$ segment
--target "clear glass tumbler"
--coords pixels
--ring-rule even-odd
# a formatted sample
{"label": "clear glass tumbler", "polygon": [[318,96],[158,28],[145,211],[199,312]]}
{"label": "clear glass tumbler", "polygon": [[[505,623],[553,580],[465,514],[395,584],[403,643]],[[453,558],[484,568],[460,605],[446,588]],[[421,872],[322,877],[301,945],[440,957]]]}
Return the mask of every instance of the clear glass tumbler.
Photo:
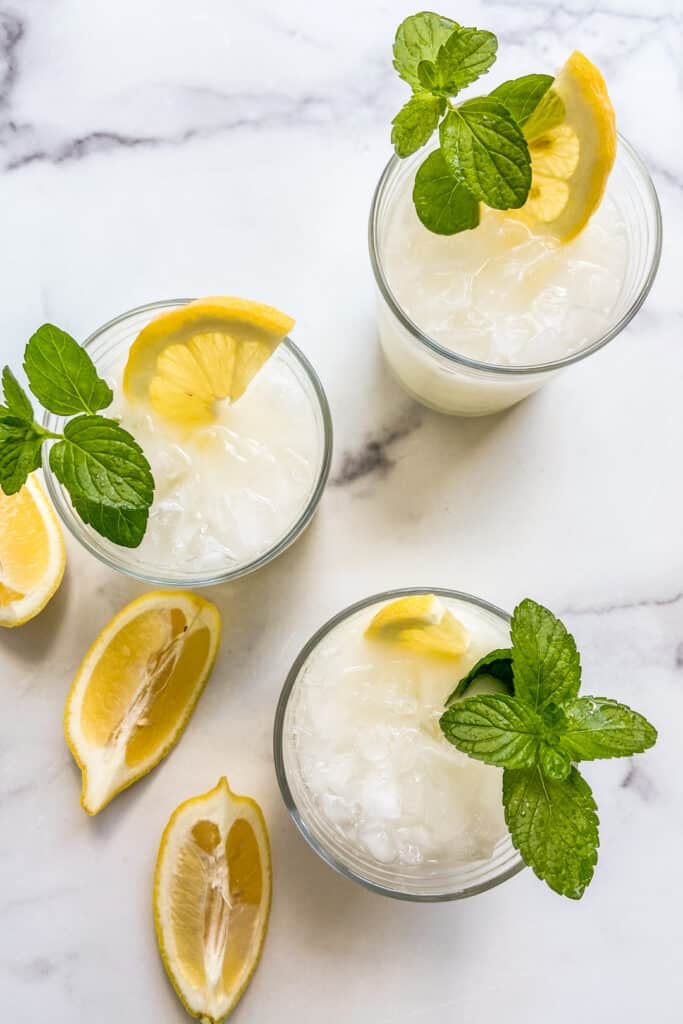
{"label": "clear glass tumbler", "polygon": [[474,616],[508,632],[510,616],[500,608],[471,595],[441,588],[409,588],[373,595],[343,610],[319,629],[304,646],[289,672],[278,703],[274,726],[274,758],[277,777],[283,799],[297,828],[314,851],[328,864],[344,876],[380,894],[407,901],[434,902],[458,899],[484,892],[512,877],[525,866],[507,833],[498,841],[490,858],[466,863],[401,865],[380,863],[346,837],[322,812],[304,780],[296,742],[296,711],[300,692],[299,683],[318,647],[338,626],[357,613],[375,604],[379,606],[401,597],[418,594],[433,594],[469,607]]}
{"label": "clear glass tumbler", "polygon": [[372,203],[369,222],[370,256],[377,288],[377,313],[380,342],[389,365],[404,388],[415,399],[440,412],[465,416],[480,416],[500,411],[518,402],[539,388],[561,369],[585,358],[600,349],[620,333],[636,314],[649,292],[659,265],[662,240],[661,212],[653,183],[642,161],[628,142],[619,136],[616,163],[608,183],[608,193],[618,208],[628,232],[628,262],[625,278],[607,330],[580,349],[563,358],[534,365],[496,365],[478,361],[460,354],[429,337],[409,317],[392,291],[385,272],[383,248],[396,199],[412,184],[417,168],[424,158],[422,151],[407,159],[391,158],[380,179]]}
{"label": "clear glass tumbler", "polygon": [[[312,519],[322,495],[329,471],[332,452],[332,422],[328,402],[320,380],[308,360],[290,339],[286,338],[270,359],[283,361],[302,396],[302,400],[309,403],[313,411],[318,437],[318,462],[310,491],[304,497],[298,514],[285,531],[244,562],[233,562],[220,567],[175,570],[168,567],[156,565],[138,551],[115,545],[83,523],[73,507],[68,493],[53,474],[45,460],[44,474],[49,494],[63,522],[78,541],[99,560],[115,570],[157,586],[178,587],[197,587],[226,582],[243,576],[265,565],[284,551],[297,539]],[[120,368],[132,343],[142,328],[161,312],[185,305],[190,299],[177,299],[152,303],[122,314],[99,328],[83,343],[101,375],[106,378]],[[43,418],[43,426],[52,431],[62,431],[64,419],[48,412]]]}

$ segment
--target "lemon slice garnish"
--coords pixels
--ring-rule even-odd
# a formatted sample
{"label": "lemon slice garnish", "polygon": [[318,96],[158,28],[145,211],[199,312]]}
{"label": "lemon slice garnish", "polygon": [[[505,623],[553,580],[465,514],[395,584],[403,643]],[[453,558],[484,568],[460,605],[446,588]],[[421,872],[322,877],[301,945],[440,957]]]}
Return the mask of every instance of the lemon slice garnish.
{"label": "lemon slice garnish", "polygon": [[241,397],[254,377],[293,327],[294,319],[272,307],[236,297],[209,297],[162,314],[145,326],[131,347],[123,376],[123,388],[127,397],[150,402],[157,414],[177,423],[192,426],[210,423],[215,417],[215,402],[220,399],[235,401]]}
{"label": "lemon slice garnish", "polygon": [[37,477],[33,474],[29,476],[25,485],[15,494],[6,496],[0,488],[0,626],[12,627],[21,625],[33,618],[43,609],[60,585],[64,572],[66,555],[62,531],[55,513]]}
{"label": "lemon slice garnish", "polygon": [[183,591],[167,592],[156,591],[141,596],[116,615],[95,640],[79,668],[67,700],[64,723],[68,746],[82,771],[82,807],[90,814],[96,814],[119,792],[146,774],[166,755],[182,734],[207,680],[216,657],[220,636],[220,617],[214,605],[199,596]]}
{"label": "lemon slice garnish", "polygon": [[365,632],[366,638],[384,641],[415,652],[450,657],[459,657],[467,648],[469,640],[467,631],[461,622],[432,594],[406,596],[384,606],[373,618]]}
{"label": "lemon slice garnish", "polygon": [[164,966],[178,995],[188,1013],[206,1024],[217,1024],[233,1010],[253,975],[259,960],[267,928],[271,899],[271,863],[267,829],[261,810],[254,800],[232,793],[226,779],[222,778],[214,790],[179,805],[164,831],[157,860],[154,887],[154,914],[157,937]]}
{"label": "lemon slice garnish", "polygon": [[575,51],[555,78],[550,92],[561,99],[564,109],[563,122],[528,139],[532,168],[532,182],[528,198],[524,206],[509,213],[533,227],[554,234],[561,242],[568,242],[581,232],[600,204],[616,155],[616,134],[615,115],[602,74],[582,53]]}

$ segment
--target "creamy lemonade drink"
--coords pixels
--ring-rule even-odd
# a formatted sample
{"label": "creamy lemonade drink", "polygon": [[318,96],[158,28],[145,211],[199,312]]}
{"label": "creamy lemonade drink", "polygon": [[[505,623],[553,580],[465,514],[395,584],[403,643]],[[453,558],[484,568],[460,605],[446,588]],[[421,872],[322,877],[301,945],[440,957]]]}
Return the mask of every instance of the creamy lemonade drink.
{"label": "creamy lemonade drink", "polygon": [[454,899],[481,892],[511,877],[525,862],[555,893],[579,900],[592,879],[598,858],[599,824],[595,799],[579,762],[632,756],[654,745],[658,732],[642,715],[617,700],[581,694],[581,660],[572,634],[550,610],[528,597],[518,603],[511,617],[485,602],[458,592],[415,590],[377,595],[349,608],[330,621],[304,647],[286,681],[276,713],[274,743],[275,765],[283,797],[298,828],[314,849],[339,872],[387,896],[424,901]]}
{"label": "creamy lemonade drink", "polygon": [[392,137],[396,152],[379,183],[371,214],[370,247],[378,289],[378,327],[383,350],[398,379],[413,396],[440,411],[478,416],[509,406],[540,386],[556,369],[595,350],[616,334],[636,311],[650,285],[659,255],[659,218],[657,202],[646,172],[629,146],[617,139],[614,113],[602,75],[586,57],[576,51],[556,76],[532,74],[504,82],[477,99],[453,98],[492,66],[498,45],[492,33],[461,26],[437,15],[425,13],[408,18],[397,30],[394,65],[414,94],[394,119]]}
{"label": "creamy lemonade drink", "polygon": [[329,413],[323,391],[309,363],[286,337],[294,321],[272,308],[245,300],[221,297],[189,303],[167,304],[131,312],[97,333],[85,346],[114,394],[106,413],[134,438],[148,461],[154,483],[153,498],[143,535],[133,537],[130,552],[87,529],[80,537],[97,546],[97,553],[133,574],[167,583],[212,582],[242,573],[269,559],[298,535],[313,514],[325,480],[330,456]]}
{"label": "creamy lemonade drink", "polygon": [[[466,597],[417,594],[406,597],[374,599],[346,613],[315,637],[294,668],[281,709],[281,783],[303,829],[334,865],[383,890],[425,897],[463,894],[515,870],[519,863],[508,839],[501,801],[502,771],[464,756],[443,737],[438,721],[456,684],[483,655],[509,642],[509,625],[504,613]],[[482,676],[474,685],[483,692],[499,690],[503,685],[491,676]]]}

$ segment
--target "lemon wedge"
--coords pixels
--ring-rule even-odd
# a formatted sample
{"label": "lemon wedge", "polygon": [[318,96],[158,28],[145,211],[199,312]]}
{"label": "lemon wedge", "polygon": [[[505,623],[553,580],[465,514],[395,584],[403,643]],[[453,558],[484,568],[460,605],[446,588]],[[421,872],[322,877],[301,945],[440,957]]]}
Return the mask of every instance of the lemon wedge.
{"label": "lemon wedge", "polygon": [[212,669],[220,640],[220,616],[214,605],[197,595],[181,591],[163,592],[147,593],[122,609],[101,632],[85,656],[72,685],[65,708],[64,724],[67,743],[82,772],[82,805],[87,814],[97,814],[115,795],[150,771],[177,742],[192,713]]}
{"label": "lemon wedge", "polygon": [[554,235],[563,243],[571,240],[581,232],[600,204],[616,157],[616,132],[615,115],[602,74],[582,53],[575,51],[557,75],[547,96],[550,103],[557,96],[565,109],[563,120],[536,135],[533,130],[534,114],[525,127],[532,164],[532,181],[528,199],[522,208],[510,213],[536,229],[542,229]]}
{"label": "lemon wedge", "polygon": [[267,829],[260,807],[250,798],[234,795],[224,777],[212,791],[182,803],[173,814],[163,834],[157,861],[154,885],[154,918],[160,953],[169,978],[188,1013],[206,1024],[217,1024],[233,1011],[258,965],[266,933],[271,901],[271,861]]}
{"label": "lemon wedge", "polygon": [[388,642],[415,652],[450,657],[459,657],[467,648],[469,641],[467,630],[444,606],[434,594],[410,595],[396,600],[384,606],[373,618],[365,632],[367,638]]}
{"label": "lemon wedge", "polygon": [[127,397],[150,402],[157,414],[179,424],[194,426],[210,423],[215,417],[215,402],[220,399],[235,401],[241,397],[251,381],[295,324],[292,318],[272,307],[237,297],[208,297],[162,314],[144,327],[131,347],[123,375],[123,389]]}
{"label": "lemon wedge", "polygon": [[11,627],[22,625],[34,617],[43,609],[59,587],[65,570],[66,555],[62,531],[55,513],[36,475],[32,474],[18,492],[7,496],[0,488],[0,626]]}

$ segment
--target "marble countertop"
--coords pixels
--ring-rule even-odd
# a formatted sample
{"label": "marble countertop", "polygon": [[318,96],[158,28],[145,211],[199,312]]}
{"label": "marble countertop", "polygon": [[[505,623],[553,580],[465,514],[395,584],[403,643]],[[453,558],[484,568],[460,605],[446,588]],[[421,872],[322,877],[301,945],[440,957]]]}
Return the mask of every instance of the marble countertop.
{"label": "marble countertop", "polygon": [[[337,433],[331,481],[313,527],[287,554],[257,575],[210,592],[225,617],[224,643],[213,678],[181,743],[163,764],[93,821],[78,806],[80,779],[62,738],[62,707],[75,669],[96,631],[143,587],[100,566],[70,539],[68,573],[59,594],[36,621],[0,637],[0,990],[4,1017],[13,1023],[178,1024],[187,1019],[168,984],[157,953],[151,915],[151,880],[160,833],[175,805],[228,775],[236,791],[252,793],[264,807],[273,840],[275,887],[271,926],[261,967],[234,1017],[235,1024],[277,1021],[342,1024],[486,1024],[503,1017],[509,1024],[678,1022],[683,998],[681,906],[683,679],[682,415],[680,131],[680,28],[669,0],[621,0],[460,4],[443,12],[498,32],[502,49],[491,82],[528,70],[551,71],[579,46],[605,71],[622,130],[646,159],[660,191],[667,237],[661,271],[644,309],[620,338],[509,413],[473,422],[442,417],[412,405],[389,376],[378,354],[365,230],[371,192],[389,153],[387,126],[404,95],[389,60],[393,28],[415,3],[357,0],[336,7],[307,0],[238,3],[234,0],[7,1],[0,4],[0,236],[3,240],[2,361],[16,362],[36,325],[49,319],[81,338],[110,317],[143,302],[178,295],[232,293],[264,298],[298,317],[295,339],[317,367],[328,392]],[[601,810],[601,858],[594,883],[578,905],[554,896],[527,871],[490,893],[454,905],[405,905],[368,893],[333,873],[305,845],[286,814],[276,785],[270,746],[275,702],[289,665],[308,635],[337,609],[373,591],[412,583],[463,588],[508,607],[531,594],[560,613],[577,635],[588,688],[633,703],[660,727],[660,744],[643,757],[586,768]]]}

